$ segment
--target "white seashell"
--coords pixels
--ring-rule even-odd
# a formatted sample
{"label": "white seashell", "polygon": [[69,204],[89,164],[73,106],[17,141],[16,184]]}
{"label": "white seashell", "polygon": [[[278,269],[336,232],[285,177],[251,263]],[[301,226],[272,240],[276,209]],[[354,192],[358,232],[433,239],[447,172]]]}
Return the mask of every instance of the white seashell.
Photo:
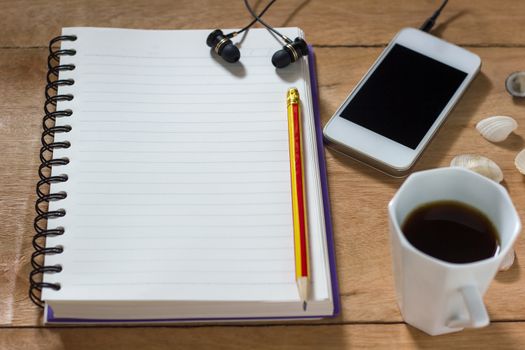
{"label": "white seashell", "polygon": [[464,154],[454,157],[451,162],[449,166],[456,167],[462,167],[478,173],[499,183],[503,180],[503,174],[499,166],[495,162],[488,158],[483,156],[472,154]]}
{"label": "white seashell", "polygon": [[507,271],[513,265],[515,257],[515,252],[513,248],[503,259],[499,267],[499,271]]}
{"label": "white seashell", "polygon": [[515,158],[515,165],[519,172],[525,175],[525,149],[523,149],[523,150],[519,152]]}
{"label": "white seashell", "polygon": [[516,121],[512,117],[504,116],[493,116],[482,120],[477,123],[476,128],[480,133],[483,137],[492,142],[500,142],[505,140],[509,135],[512,132],[516,129],[518,125]]}

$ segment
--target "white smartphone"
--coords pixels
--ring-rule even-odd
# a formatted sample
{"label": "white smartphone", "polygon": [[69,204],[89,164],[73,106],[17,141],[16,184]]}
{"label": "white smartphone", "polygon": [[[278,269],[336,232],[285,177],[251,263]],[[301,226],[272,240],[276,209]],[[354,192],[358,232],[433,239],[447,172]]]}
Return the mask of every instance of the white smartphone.
{"label": "white smartphone", "polygon": [[438,129],[480,69],[481,63],[479,56],[417,29],[407,28],[400,31],[388,45],[376,61],[325,126],[324,135],[328,146],[393,176],[406,176]]}

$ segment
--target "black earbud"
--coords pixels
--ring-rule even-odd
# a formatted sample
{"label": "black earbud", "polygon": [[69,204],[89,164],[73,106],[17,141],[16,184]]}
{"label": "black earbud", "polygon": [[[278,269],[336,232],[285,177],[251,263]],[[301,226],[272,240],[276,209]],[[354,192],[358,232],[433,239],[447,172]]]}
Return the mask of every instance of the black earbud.
{"label": "black earbud", "polygon": [[306,42],[301,38],[297,37],[294,41],[290,41],[280,50],[274,53],[272,57],[272,64],[277,68],[283,68],[287,66],[291,63],[297,61],[299,58],[308,54],[308,47]]}
{"label": "black earbud", "polygon": [[301,57],[308,54],[308,45],[303,39],[298,37],[294,41],[282,34],[261,19],[262,16],[276,0],[270,0],[263,10],[257,15],[251,7],[247,0],[244,0],[244,4],[254,19],[247,25],[241,29],[225,35],[220,29],[216,29],[207,37],[206,44],[210,47],[219,55],[228,62],[234,63],[240,59],[240,50],[234,45],[230,39],[235,36],[244,32],[253,26],[257,21],[269,30],[272,33],[278,37],[285,44],[282,50],[277,51],[272,57],[272,63],[277,68],[283,68],[296,61]]}
{"label": "black earbud", "polygon": [[228,62],[232,63],[237,62],[240,58],[240,51],[232,42],[229,35],[225,35],[220,29],[216,29],[208,36],[206,42],[209,47],[213,48],[216,53]]}

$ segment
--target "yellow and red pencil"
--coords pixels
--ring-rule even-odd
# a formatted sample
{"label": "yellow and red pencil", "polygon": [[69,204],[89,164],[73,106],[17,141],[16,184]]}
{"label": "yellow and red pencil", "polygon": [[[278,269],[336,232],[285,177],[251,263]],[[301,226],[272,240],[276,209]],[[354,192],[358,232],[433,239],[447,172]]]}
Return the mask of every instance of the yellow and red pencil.
{"label": "yellow and red pencil", "polygon": [[287,107],[289,138],[289,144],[291,175],[292,205],[295,255],[295,261],[296,279],[299,295],[303,303],[303,309],[306,310],[308,297],[309,281],[308,235],[307,226],[306,195],[305,188],[304,157],[302,145],[302,131],[299,92],[296,88],[290,88],[287,93]]}

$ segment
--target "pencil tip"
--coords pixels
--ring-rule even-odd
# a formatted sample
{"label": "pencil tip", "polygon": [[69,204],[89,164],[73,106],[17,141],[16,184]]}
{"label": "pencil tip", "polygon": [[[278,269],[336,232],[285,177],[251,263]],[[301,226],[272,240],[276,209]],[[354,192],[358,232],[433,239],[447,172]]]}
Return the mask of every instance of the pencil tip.
{"label": "pencil tip", "polygon": [[303,311],[306,311],[307,306],[307,302],[305,301],[303,301]]}

